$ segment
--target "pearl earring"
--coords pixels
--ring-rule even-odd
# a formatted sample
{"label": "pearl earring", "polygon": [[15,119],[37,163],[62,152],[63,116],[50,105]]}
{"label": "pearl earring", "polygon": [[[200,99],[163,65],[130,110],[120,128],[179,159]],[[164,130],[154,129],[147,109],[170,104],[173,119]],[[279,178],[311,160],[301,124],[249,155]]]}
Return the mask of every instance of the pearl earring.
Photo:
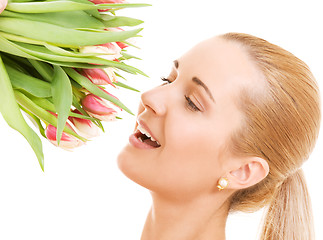
{"label": "pearl earring", "polygon": [[219,191],[223,190],[224,189],[228,186],[229,183],[227,178],[223,178],[223,177],[219,179],[217,187]]}

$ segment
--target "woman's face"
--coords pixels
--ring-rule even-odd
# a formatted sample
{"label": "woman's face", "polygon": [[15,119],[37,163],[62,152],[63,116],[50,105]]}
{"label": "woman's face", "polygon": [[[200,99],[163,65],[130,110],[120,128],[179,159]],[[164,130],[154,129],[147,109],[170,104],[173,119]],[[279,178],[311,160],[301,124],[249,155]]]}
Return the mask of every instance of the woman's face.
{"label": "woman's face", "polygon": [[[126,176],[155,193],[162,194],[170,198],[190,198],[194,196],[216,190],[217,181],[220,177],[224,177],[236,162],[226,150],[228,146],[231,134],[240,126],[242,119],[242,114],[238,108],[239,94],[242,87],[253,87],[252,83],[256,81],[258,73],[245,51],[239,45],[216,37],[207,40],[197,45],[181,57],[174,61],[174,65],[165,83],[149,91],[142,94],[134,134],[130,136],[129,142],[118,156],[118,166]],[[159,144],[153,142],[138,131],[149,132]]]}

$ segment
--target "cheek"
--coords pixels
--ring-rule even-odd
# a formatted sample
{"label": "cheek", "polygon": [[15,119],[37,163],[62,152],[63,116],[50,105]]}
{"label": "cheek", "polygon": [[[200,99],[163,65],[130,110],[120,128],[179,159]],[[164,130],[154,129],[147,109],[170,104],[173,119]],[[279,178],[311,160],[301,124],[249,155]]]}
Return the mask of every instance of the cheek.
{"label": "cheek", "polygon": [[176,130],[173,128],[168,129],[167,133],[167,141],[163,152],[160,157],[157,168],[160,174],[163,174],[162,181],[160,184],[164,189],[166,191],[176,192],[178,194],[185,194],[189,192],[194,195],[198,192],[211,191],[215,188],[216,182],[222,171],[221,164],[221,157],[222,148],[221,139],[217,139],[216,135],[212,132],[208,131],[203,125],[195,125],[195,128],[187,122],[176,126]]}

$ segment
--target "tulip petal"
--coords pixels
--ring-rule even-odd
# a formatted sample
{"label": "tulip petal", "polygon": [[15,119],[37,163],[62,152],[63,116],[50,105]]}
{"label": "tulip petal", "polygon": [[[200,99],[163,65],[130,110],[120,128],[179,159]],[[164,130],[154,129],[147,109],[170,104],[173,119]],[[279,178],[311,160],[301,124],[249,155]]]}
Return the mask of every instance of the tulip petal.
{"label": "tulip petal", "polygon": [[[92,138],[100,135],[100,128],[94,124],[91,120],[83,119],[85,118],[73,117],[69,117],[69,119],[79,131],[80,132],[78,133],[87,138]],[[76,109],[71,112],[77,116],[83,116],[80,111],[79,111]]]}
{"label": "tulip petal", "polygon": [[0,56],[0,101],[6,104],[0,104],[0,111],[4,119],[5,119],[9,126],[21,133],[26,139],[34,151],[38,159],[41,168],[44,172],[44,157],[42,149],[42,144],[40,139],[36,133],[30,128],[24,119],[21,113],[18,105],[15,99],[14,93],[11,85],[10,80]]}
{"label": "tulip petal", "polygon": [[97,85],[102,85],[109,84],[115,87],[112,83],[112,82],[109,77],[105,72],[103,69],[83,69],[84,76],[86,76],[92,82]]}
{"label": "tulip petal", "polygon": [[78,83],[88,90],[92,93],[109,101],[115,104],[126,111],[132,115],[134,115],[122,102],[114,98],[108,94],[103,91],[89,80],[85,77],[80,74],[74,70],[70,68],[64,68],[65,72],[73,79]]}
{"label": "tulip petal", "polygon": [[88,94],[82,101],[82,104],[84,109],[89,112],[100,115],[110,114],[113,112],[117,112],[112,108],[111,108],[100,98],[92,94]]}
{"label": "tulip petal", "polygon": [[75,117],[81,118],[88,119],[90,120],[104,132],[104,128],[102,124],[99,120],[92,117],[90,117],[90,115],[83,109],[78,101],[73,100],[73,106],[82,114],[84,115],[79,116],[75,116],[75,114],[78,115],[78,114],[72,112],[71,111],[70,116]]}
{"label": "tulip petal", "polygon": [[67,150],[71,150],[84,144],[84,142],[66,133],[63,133],[61,139],[61,143],[59,144],[56,137],[57,135],[57,128],[51,125],[48,125],[45,131],[46,136],[49,141],[54,145],[64,149]]}
{"label": "tulip petal", "polygon": [[114,121],[116,118],[116,112],[111,112],[110,114],[102,115],[98,114],[90,113],[90,115],[102,121]]}

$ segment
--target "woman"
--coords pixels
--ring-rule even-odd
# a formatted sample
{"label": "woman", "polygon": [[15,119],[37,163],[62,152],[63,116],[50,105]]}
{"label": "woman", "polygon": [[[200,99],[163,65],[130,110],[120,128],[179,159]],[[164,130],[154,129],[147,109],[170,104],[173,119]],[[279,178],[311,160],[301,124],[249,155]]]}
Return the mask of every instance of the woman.
{"label": "woman", "polygon": [[250,35],[237,33],[228,33],[202,42],[175,61],[171,72],[162,85],[142,94],[135,130],[129,139],[129,143],[118,156],[118,165],[122,172],[132,180],[150,190],[153,202],[142,233],[142,240],[159,240],[163,239],[186,240],[225,240],[225,224],[229,212],[238,211],[255,211],[266,206],[268,209],[260,239],[285,240],[310,240],[314,238],[310,202],[301,166],[308,157],[314,146],[319,133],[320,113],[319,92],[315,80],[306,64],[287,51],[262,39]]}

